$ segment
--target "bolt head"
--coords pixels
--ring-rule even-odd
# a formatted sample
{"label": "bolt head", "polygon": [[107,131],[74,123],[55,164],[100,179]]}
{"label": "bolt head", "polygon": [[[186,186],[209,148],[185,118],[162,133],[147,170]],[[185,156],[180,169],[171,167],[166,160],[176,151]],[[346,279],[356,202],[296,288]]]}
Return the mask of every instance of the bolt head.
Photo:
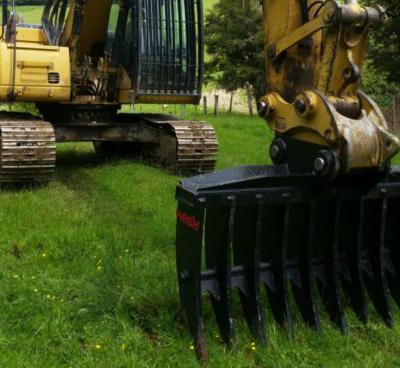
{"label": "bolt head", "polygon": [[264,117],[266,115],[268,108],[268,106],[266,102],[262,101],[258,103],[257,107],[258,113],[260,117]]}
{"label": "bolt head", "polygon": [[306,112],[307,108],[306,102],[303,99],[299,98],[297,99],[296,99],[294,104],[296,111],[300,114],[304,114]]}
{"label": "bolt head", "polygon": [[321,172],[325,169],[326,163],[326,161],[321,157],[317,157],[314,161],[314,168],[317,172]]}
{"label": "bolt head", "polygon": [[274,144],[273,144],[270,149],[270,155],[272,159],[274,159],[278,157],[280,153],[280,147],[278,145]]}
{"label": "bolt head", "polygon": [[183,281],[187,281],[190,277],[190,272],[187,270],[185,270],[181,272],[180,275],[180,279]]}
{"label": "bolt head", "polygon": [[268,55],[270,58],[274,58],[276,53],[276,49],[275,45],[270,45],[272,46],[268,47]]}
{"label": "bolt head", "polygon": [[332,11],[331,9],[327,11],[323,17],[324,22],[328,23],[332,21],[334,16],[334,14],[333,9]]}

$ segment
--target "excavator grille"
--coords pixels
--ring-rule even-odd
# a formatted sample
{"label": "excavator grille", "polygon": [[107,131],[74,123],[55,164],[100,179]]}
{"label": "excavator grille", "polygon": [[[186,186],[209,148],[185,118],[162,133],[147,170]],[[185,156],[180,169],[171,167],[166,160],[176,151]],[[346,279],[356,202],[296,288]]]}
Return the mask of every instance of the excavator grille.
{"label": "excavator grille", "polygon": [[183,95],[200,97],[201,93],[203,62],[203,12],[201,0],[138,0],[133,2],[133,27],[133,38],[135,54],[135,62],[131,69],[137,96],[144,95]]}
{"label": "excavator grille", "polygon": [[262,343],[267,340],[264,327],[265,309],[262,300],[268,300],[273,318],[291,333],[295,332],[292,304],[296,305],[304,322],[316,330],[320,330],[320,310],[325,309],[333,324],[344,333],[348,330],[344,311],[349,307],[361,321],[368,322],[368,299],[386,325],[392,326],[391,298],[400,306],[400,229],[398,222],[400,215],[400,168],[394,168],[388,175],[378,174],[374,177],[359,175],[341,178],[333,184],[323,185],[313,176],[291,176],[284,165],[242,167],[183,180],[177,189],[178,208],[177,213],[177,268],[181,302],[198,357],[205,362],[208,358],[202,310],[202,293],[209,293],[222,340],[231,346],[236,332],[233,311],[233,290],[237,288],[244,317],[256,341]]}

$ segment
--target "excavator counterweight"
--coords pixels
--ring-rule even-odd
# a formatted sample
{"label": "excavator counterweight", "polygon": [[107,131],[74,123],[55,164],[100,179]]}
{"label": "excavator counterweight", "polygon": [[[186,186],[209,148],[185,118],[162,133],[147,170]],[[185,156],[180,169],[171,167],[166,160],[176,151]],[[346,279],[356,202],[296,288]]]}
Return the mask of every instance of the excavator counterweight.
{"label": "excavator counterweight", "polygon": [[305,323],[315,330],[321,330],[320,311],[324,309],[334,325],[344,333],[348,330],[345,309],[349,307],[362,322],[368,322],[369,299],[386,325],[392,326],[391,298],[400,306],[400,264],[398,219],[400,215],[400,168],[390,167],[390,159],[399,151],[400,142],[389,130],[384,117],[376,103],[358,88],[369,32],[386,21],[385,11],[377,6],[362,6],[355,0],[340,1],[290,0],[263,0],[267,69],[267,91],[258,104],[259,113],[276,135],[270,147],[272,166],[245,166],[182,180],[175,193],[178,201],[176,247],[178,280],[181,302],[198,358],[206,362],[208,358],[202,309],[203,293],[209,294],[221,337],[228,346],[232,345],[235,336],[234,291],[238,290],[244,318],[254,338],[261,344],[267,341],[264,324],[265,307],[263,301],[268,301],[273,319],[291,334],[294,330],[293,301]]}

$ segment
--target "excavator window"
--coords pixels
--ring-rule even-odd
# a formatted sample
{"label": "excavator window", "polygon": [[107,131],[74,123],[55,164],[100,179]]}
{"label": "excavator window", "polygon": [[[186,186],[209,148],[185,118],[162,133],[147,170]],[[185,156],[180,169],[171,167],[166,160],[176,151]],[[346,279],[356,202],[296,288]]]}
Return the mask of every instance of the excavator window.
{"label": "excavator window", "polygon": [[69,0],[49,0],[46,5],[43,12],[42,19],[42,23],[43,29],[46,35],[48,40],[51,45],[56,45],[59,43],[64,27],[65,20],[66,16],[69,6]]}
{"label": "excavator window", "polygon": [[112,6],[108,24],[107,37],[106,41],[105,48],[106,51],[111,53],[112,51],[115,38],[116,27],[118,16],[118,12],[119,6],[115,2]]}
{"label": "excavator window", "polygon": [[132,54],[133,33],[134,29],[132,12],[130,11],[129,13],[128,20],[126,28],[124,37],[124,41],[122,49],[122,57],[121,64],[128,70],[132,68],[133,55]]}
{"label": "excavator window", "polygon": [[5,26],[7,22],[8,6],[8,2],[7,0],[3,0],[2,5],[0,10],[1,12],[2,27],[4,27]]}

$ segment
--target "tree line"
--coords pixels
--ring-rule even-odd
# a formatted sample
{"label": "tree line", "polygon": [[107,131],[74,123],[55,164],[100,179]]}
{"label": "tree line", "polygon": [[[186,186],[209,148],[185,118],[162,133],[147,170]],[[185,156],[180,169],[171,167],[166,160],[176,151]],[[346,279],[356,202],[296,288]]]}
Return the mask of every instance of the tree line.
{"label": "tree line", "polygon": [[[263,18],[262,11],[259,0],[219,0],[207,16],[205,22],[205,40],[209,59],[206,65],[206,77],[228,92],[241,88],[251,87],[253,94],[257,97],[265,93],[265,72]],[[388,20],[378,31],[373,33],[370,44],[370,51],[364,67],[363,76],[363,89],[370,94],[383,106],[388,106],[392,101],[394,94],[400,93],[400,21],[400,0],[364,0],[359,2],[367,5],[379,3],[387,9]]]}

